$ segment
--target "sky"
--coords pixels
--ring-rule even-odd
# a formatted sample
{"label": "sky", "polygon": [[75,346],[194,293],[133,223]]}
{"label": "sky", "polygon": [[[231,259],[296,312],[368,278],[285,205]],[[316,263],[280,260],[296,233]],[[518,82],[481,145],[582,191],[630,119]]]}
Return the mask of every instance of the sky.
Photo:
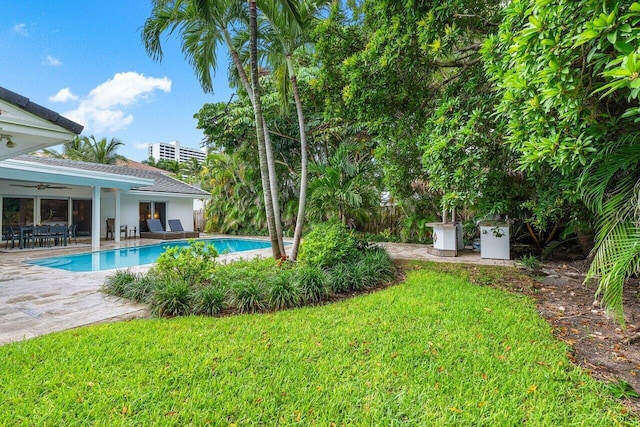
{"label": "sky", "polygon": [[132,160],[141,161],[148,158],[148,143],[178,141],[182,146],[199,148],[203,137],[193,116],[206,103],[228,101],[233,91],[229,87],[226,73],[228,61],[225,49],[218,52],[218,69],[216,73],[213,94],[203,92],[193,71],[180,49],[180,41],[177,35],[163,37],[162,45],[164,54],[163,62],[155,62],[147,55],[141,40],[141,29],[151,12],[151,0],[111,0],[107,1],[51,0],[2,0],[2,13],[0,17],[0,86],[17,93],[84,126],[82,135],[118,139],[125,144],[117,152]]}

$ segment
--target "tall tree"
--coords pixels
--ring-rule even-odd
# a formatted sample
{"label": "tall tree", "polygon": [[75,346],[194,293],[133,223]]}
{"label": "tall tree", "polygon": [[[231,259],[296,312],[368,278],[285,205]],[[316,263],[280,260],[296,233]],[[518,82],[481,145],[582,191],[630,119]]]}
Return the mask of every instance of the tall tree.
{"label": "tall tree", "polygon": [[[274,210],[279,212],[275,178],[275,165],[266,132],[260,105],[256,105],[255,98],[259,85],[257,69],[258,65],[257,61],[251,64],[256,70],[254,78],[250,81],[246,76],[243,65],[232,42],[229,27],[232,23],[243,22],[235,20],[243,10],[240,6],[244,3],[237,0],[209,2],[205,0],[155,0],[152,15],[145,23],[142,38],[148,53],[155,59],[161,60],[163,55],[159,36],[166,31],[171,32],[178,30],[182,36],[182,49],[194,68],[204,90],[208,91],[212,90],[211,70],[215,71],[216,65],[215,47],[223,40],[227,45],[233,61],[253,103],[256,119],[262,120],[255,127],[263,133],[258,138],[259,156],[265,156],[265,161],[261,161],[261,167],[265,167],[266,179],[262,182],[267,188],[263,190],[271,199],[265,205],[274,257],[279,258],[285,253],[281,230],[278,226],[280,219],[275,217]],[[297,11],[292,0],[280,0],[281,11],[297,17]],[[255,21],[250,16],[249,25],[253,24],[257,40],[257,2],[248,1],[249,15],[255,14]]]}
{"label": "tall tree", "polygon": [[640,4],[629,0],[614,1],[546,2],[522,0],[508,4],[499,34],[488,39],[484,47],[486,67],[502,98],[497,111],[508,124],[508,143],[519,155],[523,170],[535,170],[545,166],[564,181],[564,194],[588,205],[598,215],[595,254],[588,276],[599,278],[598,295],[602,294],[603,302],[622,319],[622,290],[626,279],[640,271],[639,221],[640,204],[637,197],[637,189],[640,184],[640,133],[637,129],[637,119],[639,114],[640,66],[636,47],[640,38]]}
{"label": "tall tree", "polygon": [[304,111],[297,80],[296,66],[294,60],[295,52],[306,43],[316,19],[316,15],[327,1],[301,1],[298,8],[299,22],[292,22],[292,17],[266,7],[264,12],[269,25],[264,37],[267,51],[265,55],[278,81],[279,92],[285,105],[289,106],[288,99],[289,87],[291,88],[298,118],[301,166],[300,170],[298,208],[293,241],[290,256],[292,260],[296,259],[299,246],[304,226],[308,179],[308,156],[307,137]]}

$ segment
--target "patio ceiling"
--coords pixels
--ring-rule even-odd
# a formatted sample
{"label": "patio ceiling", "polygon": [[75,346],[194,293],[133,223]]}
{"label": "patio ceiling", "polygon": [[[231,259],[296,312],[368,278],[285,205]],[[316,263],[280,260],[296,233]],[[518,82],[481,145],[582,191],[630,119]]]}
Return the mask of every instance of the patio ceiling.
{"label": "patio ceiling", "polygon": [[71,140],[82,131],[83,126],[61,116],[55,112],[39,105],[20,95],[0,87],[0,160],[11,158],[21,154],[25,154],[49,147],[61,144]]}

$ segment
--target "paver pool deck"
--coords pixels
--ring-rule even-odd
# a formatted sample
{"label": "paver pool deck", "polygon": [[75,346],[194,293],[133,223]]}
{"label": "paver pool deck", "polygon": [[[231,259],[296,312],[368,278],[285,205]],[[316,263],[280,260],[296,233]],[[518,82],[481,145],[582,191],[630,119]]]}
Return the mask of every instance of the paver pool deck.
{"label": "paver pool deck", "polygon": [[[0,345],[32,338],[41,335],[96,323],[146,317],[148,313],[145,306],[102,294],[100,290],[106,277],[115,270],[80,273],[25,264],[25,260],[72,253],[87,252],[92,249],[86,244],[70,245],[66,247],[42,250],[15,250],[0,252]],[[425,245],[382,243],[393,258],[477,264],[512,265],[514,261],[481,259],[478,252],[464,251],[456,258],[443,258],[428,254]],[[108,249],[158,243],[158,240],[138,239],[129,239],[116,243],[112,241],[102,243],[101,249]],[[262,249],[224,255],[220,259],[228,261],[239,258],[252,258],[256,256],[271,256],[271,249]],[[132,271],[146,271],[150,266],[133,267]],[[208,235],[203,237],[212,238],[224,236]]]}

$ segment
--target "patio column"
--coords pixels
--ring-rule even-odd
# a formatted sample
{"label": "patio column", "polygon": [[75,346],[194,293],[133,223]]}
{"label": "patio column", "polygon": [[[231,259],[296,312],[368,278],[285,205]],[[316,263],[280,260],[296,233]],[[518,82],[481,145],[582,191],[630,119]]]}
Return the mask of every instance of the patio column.
{"label": "patio column", "polygon": [[120,226],[121,222],[120,217],[120,211],[121,197],[119,189],[114,189],[115,201],[115,207],[114,230],[114,242],[119,243],[120,241]]}
{"label": "patio column", "polygon": [[92,249],[96,250],[100,250],[101,226],[101,186],[93,186],[92,211]]}

